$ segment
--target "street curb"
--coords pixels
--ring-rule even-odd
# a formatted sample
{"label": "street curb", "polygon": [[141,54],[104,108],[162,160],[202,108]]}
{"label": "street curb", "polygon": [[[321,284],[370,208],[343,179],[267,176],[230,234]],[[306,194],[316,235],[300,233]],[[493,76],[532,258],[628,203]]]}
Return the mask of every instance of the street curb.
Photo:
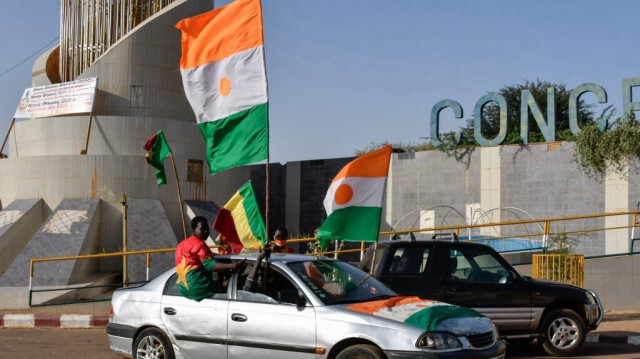
{"label": "street curb", "polygon": [[4,314],[0,316],[0,328],[62,328],[88,328],[105,327],[109,320],[109,315],[73,314]]}
{"label": "street curb", "polygon": [[596,334],[588,334],[584,342],[591,343],[621,344],[638,345],[640,346],[640,335],[618,335]]}

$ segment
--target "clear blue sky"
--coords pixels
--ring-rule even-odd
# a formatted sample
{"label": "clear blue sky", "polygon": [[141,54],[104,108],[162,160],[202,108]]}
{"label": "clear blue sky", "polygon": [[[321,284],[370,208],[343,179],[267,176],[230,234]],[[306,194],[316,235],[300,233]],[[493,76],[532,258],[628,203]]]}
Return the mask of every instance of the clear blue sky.
{"label": "clear blue sky", "polygon": [[[348,0],[301,1],[279,0],[263,0],[266,58],[270,100],[271,160],[277,162],[351,156],[373,142],[414,143],[429,135],[429,115],[433,104],[444,99],[454,99],[463,106],[465,119],[470,117],[476,101],[487,92],[499,90],[502,86],[536,79],[565,84],[570,88],[586,82],[597,83],[606,89],[610,102],[621,111],[623,78],[640,77],[640,1],[631,0],[606,2],[589,0],[577,1],[540,0],[532,1],[497,0],[472,1],[440,0]],[[14,66],[59,35],[59,0],[4,0],[0,10],[1,42],[0,73]],[[31,87],[30,74],[35,57],[0,77],[0,142],[4,137],[24,87]],[[455,122],[445,114],[441,127],[445,130],[457,129],[464,121]],[[634,90],[635,101],[640,101],[640,88]],[[595,95],[586,95],[587,102],[595,102]],[[216,1],[216,7],[228,2]]]}

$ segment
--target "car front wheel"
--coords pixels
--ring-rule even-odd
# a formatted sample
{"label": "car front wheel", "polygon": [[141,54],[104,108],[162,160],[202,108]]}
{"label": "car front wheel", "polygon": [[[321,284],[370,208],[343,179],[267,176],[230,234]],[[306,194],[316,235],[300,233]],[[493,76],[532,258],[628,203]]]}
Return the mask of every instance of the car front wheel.
{"label": "car front wheel", "polygon": [[381,349],[374,345],[364,344],[358,344],[346,348],[341,351],[336,357],[336,359],[384,359],[385,356]]}
{"label": "car front wheel", "polygon": [[550,355],[557,356],[570,356],[577,352],[585,340],[586,334],[586,328],[583,319],[571,309],[556,309],[547,316],[541,328],[539,341],[541,341],[543,349]]}
{"label": "car front wheel", "polygon": [[133,359],[173,359],[174,357],[172,348],[170,342],[160,330],[153,328],[148,328],[141,332],[136,339],[133,346]]}

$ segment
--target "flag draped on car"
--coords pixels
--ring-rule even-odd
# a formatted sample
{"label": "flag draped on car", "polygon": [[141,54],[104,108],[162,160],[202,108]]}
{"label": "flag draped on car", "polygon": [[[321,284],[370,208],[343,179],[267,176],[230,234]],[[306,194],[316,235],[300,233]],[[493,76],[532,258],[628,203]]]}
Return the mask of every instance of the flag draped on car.
{"label": "flag draped on car", "polygon": [[386,146],[380,149],[365,154],[349,163],[336,175],[331,184],[324,200],[324,206],[327,213],[327,217],[318,230],[317,237],[325,249],[330,239],[373,242],[377,241],[379,231],[383,193],[388,172],[391,153],[391,146]]}
{"label": "flag draped on car", "polygon": [[350,305],[345,308],[347,309],[406,323],[418,327],[427,331],[434,331],[438,330],[438,324],[445,320],[450,319],[466,317],[483,317],[480,313],[470,308],[457,306],[435,301],[421,299],[418,297],[399,297],[384,300],[372,301]]}
{"label": "flag draped on car", "polygon": [[166,140],[162,131],[160,129],[157,134],[148,139],[143,147],[147,152],[145,161],[158,170],[155,174],[159,186],[167,183],[165,169],[163,163],[164,159],[172,152]]}
{"label": "flag draped on car", "polygon": [[180,69],[186,96],[196,116],[197,122],[206,143],[207,151],[206,155],[211,174],[230,168],[260,161],[268,158],[268,102],[267,85],[264,55],[264,41],[262,27],[262,12],[260,0],[237,0],[230,4],[193,17],[182,20],[175,26],[182,31],[182,56],[180,62]]}
{"label": "flag draped on car", "polygon": [[213,224],[213,228],[222,234],[226,239],[230,245],[233,253],[240,253],[244,248],[253,249],[258,249],[266,243],[266,232],[264,222],[256,201],[251,182],[249,181],[244,184],[220,210]]}

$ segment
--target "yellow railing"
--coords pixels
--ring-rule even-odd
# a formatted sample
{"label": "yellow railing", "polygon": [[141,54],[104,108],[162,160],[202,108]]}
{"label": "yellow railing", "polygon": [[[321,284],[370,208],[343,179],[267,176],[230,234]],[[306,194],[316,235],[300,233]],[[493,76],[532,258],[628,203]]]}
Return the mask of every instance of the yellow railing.
{"label": "yellow railing", "polygon": [[[541,224],[543,232],[535,233],[516,234],[500,237],[491,237],[491,239],[537,237],[543,237],[543,251],[545,251],[548,244],[549,237],[554,235],[597,232],[602,231],[632,228],[632,238],[635,230],[635,224],[640,211],[621,212],[567,217],[559,217],[544,219],[536,219],[476,224],[471,225],[465,224],[450,226],[379,232],[381,236],[387,236],[423,232],[443,233],[453,232],[459,235],[461,230],[486,227],[505,227],[526,224]],[[56,261],[84,259],[93,259],[113,257],[124,257],[134,255],[146,255],[146,279],[149,280],[149,271],[151,263],[151,254],[157,253],[174,252],[175,248],[155,249],[121,252],[50,258],[35,258],[31,260],[29,287],[29,302],[30,306],[35,263]],[[580,230],[551,232],[551,227],[553,223],[609,217],[612,216],[632,216],[631,225],[622,226],[595,228],[587,228]],[[580,277],[572,271],[574,267],[583,270],[583,261],[578,264],[570,264],[569,272],[562,270],[558,272],[560,280],[570,279]],[[312,255],[323,255],[361,252],[365,251],[365,243],[361,242],[360,248],[312,253],[306,253]],[[316,237],[290,239],[288,243],[301,243],[317,241]],[[547,276],[543,269],[549,265],[547,261],[534,275],[536,278],[539,274],[543,278],[555,279]],[[632,241],[630,238],[630,252],[633,251]],[[577,285],[583,285],[583,279],[581,281]],[[562,278],[562,273],[566,273]],[[211,246],[215,248],[219,246]]]}
{"label": "yellow railing", "polygon": [[556,281],[570,284],[582,287],[584,286],[584,255],[572,254],[534,254],[532,258],[532,272],[534,278]]}

